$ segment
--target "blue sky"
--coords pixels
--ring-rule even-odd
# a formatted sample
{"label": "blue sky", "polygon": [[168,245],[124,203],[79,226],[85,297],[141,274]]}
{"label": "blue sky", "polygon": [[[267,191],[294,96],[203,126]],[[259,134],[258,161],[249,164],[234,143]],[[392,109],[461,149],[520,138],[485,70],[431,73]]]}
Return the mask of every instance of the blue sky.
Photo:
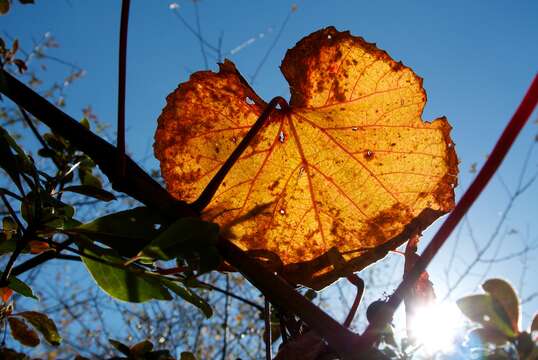
{"label": "blue sky", "polygon": [[[424,113],[425,121],[446,115],[453,126],[452,134],[460,160],[461,178],[457,192],[459,196],[475,176],[468,171],[472,163],[482,164],[522,97],[538,69],[538,1],[461,1],[439,2],[411,1],[309,1],[296,1],[298,9],[291,16],[280,38],[255,80],[253,87],[266,100],[278,95],[288,97],[288,87],[278,68],[285,52],[304,36],[320,28],[331,25],[376,43],[396,60],[400,60],[423,78],[428,100]],[[66,111],[74,117],[82,116],[81,109],[90,104],[101,120],[115,123],[117,100],[117,57],[120,1],[37,1],[35,6],[14,6],[9,16],[0,18],[0,31],[20,39],[22,47],[27,49],[49,31],[62,46],[48,53],[74,63],[87,71],[86,76],[68,88]],[[127,103],[127,144],[134,157],[149,169],[157,166],[151,152],[156,121],[168,94],[193,71],[203,69],[204,63],[197,39],[189,33],[169,8],[170,1],[133,1],[129,29]],[[289,1],[232,1],[204,0],[199,2],[202,32],[207,41],[216,45],[221,34],[224,54],[235,62],[239,70],[249,79],[274,40],[293,3]],[[470,213],[469,219],[478,240],[483,243],[491,235],[508,200],[501,180],[514,190],[526,152],[538,131],[538,125],[531,123],[538,117],[535,113],[500,170],[501,178],[495,178]],[[507,254],[521,249],[522,240],[538,242],[538,184],[534,184],[515,204],[502,230],[516,229],[517,233],[508,236],[499,251]],[[432,278],[441,296],[445,290],[443,270],[456,241],[454,236],[431,267]],[[490,275],[506,277],[517,285],[522,268],[519,259],[492,265]],[[468,233],[464,228],[457,248],[455,266],[461,270],[465,261],[471,260],[474,252]],[[535,253],[530,254],[527,281],[523,296],[538,290],[532,275],[538,267]],[[179,1],[179,13],[194,27],[194,7],[191,1]],[[45,79],[52,81],[67,74],[69,69],[51,62]],[[478,278],[471,276],[456,290],[456,296],[474,290]],[[528,174],[537,170],[538,151],[534,151],[529,162]],[[528,316],[538,309],[538,300],[524,306]],[[251,44],[233,54],[229,51],[250,40]],[[215,60],[209,59],[209,68],[216,69]],[[481,273],[478,266],[472,273]],[[453,269],[454,279],[459,269]],[[428,230],[425,240],[433,233]]]}

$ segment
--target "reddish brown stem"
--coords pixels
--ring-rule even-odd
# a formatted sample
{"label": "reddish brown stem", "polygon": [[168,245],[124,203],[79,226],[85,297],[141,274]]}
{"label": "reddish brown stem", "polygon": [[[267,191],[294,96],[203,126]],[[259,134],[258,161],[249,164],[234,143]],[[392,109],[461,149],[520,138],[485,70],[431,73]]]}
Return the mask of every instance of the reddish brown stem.
{"label": "reddish brown stem", "polygon": [[364,282],[361,278],[354,274],[347,276],[348,281],[349,281],[355,286],[357,290],[355,298],[353,303],[343,324],[344,327],[348,328],[350,327],[362,298],[364,291],[365,286]]}
{"label": "reddish brown stem", "polygon": [[287,109],[288,107],[286,100],[281,97],[276,97],[271,100],[257,120],[244,137],[239,144],[211,180],[199,197],[191,205],[196,211],[201,212],[209,203],[215,194],[218,188],[232,167],[237,161],[263,126],[277,105],[280,105],[281,109]]}
{"label": "reddish brown stem", "polygon": [[126,87],[127,46],[128,32],[128,20],[129,16],[130,0],[122,0],[120,27],[119,56],[118,83],[118,96],[117,131],[117,145],[119,152],[119,169],[121,176],[125,175],[125,109]]}
{"label": "reddish brown stem", "polygon": [[409,291],[413,288],[421,275],[465,214],[486,186],[502,162],[521,130],[532,113],[538,102],[538,75],[535,76],[524,98],[498,140],[491,154],[473,182],[462,197],[454,209],[449,215],[413,267],[389,299],[387,305],[387,312],[370,324],[360,339],[363,345],[371,345],[375,340],[376,329],[382,328],[392,317],[395,311]]}

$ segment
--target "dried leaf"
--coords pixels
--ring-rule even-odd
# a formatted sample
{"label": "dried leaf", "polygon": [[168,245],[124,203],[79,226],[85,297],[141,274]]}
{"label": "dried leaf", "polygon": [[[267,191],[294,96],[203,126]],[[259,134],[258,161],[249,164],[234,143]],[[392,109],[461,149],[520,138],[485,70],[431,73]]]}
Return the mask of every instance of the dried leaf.
{"label": "dried leaf", "polygon": [[62,339],[58,332],[57,328],[54,322],[45,314],[34,311],[24,311],[13,315],[24,317],[24,318],[33,325],[34,328],[39,331],[48,343],[54,346],[58,346],[61,342]]}
{"label": "dried leaf", "polygon": [[13,338],[25,346],[36,347],[40,342],[38,334],[32,329],[23,321],[13,317],[9,317],[8,321],[11,331]]}
{"label": "dried leaf", "polygon": [[7,303],[12,295],[13,295],[13,290],[7,287],[3,287],[1,288],[0,289],[0,297],[4,303]]}
{"label": "dried leaf", "polygon": [[[420,120],[426,99],[421,79],[412,70],[393,60],[383,51],[362,39],[330,27],[311,34],[286,53],[281,68],[291,88],[290,109],[275,111],[241,157],[234,165],[203,214],[203,218],[219,224],[225,236],[244,249],[276,254],[284,266],[283,275],[290,281],[319,289],[348,272],[361,269],[377,260],[453,208],[457,169],[457,158],[449,135],[451,127],[444,117],[430,123]],[[160,117],[154,147],[168,190],[178,199],[194,201],[266,107],[266,103],[253,91],[231,62],[226,60],[218,73],[203,71],[195,73],[167,98],[167,104]],[[348,263],[335,269],[326,254],[334,247]]]}

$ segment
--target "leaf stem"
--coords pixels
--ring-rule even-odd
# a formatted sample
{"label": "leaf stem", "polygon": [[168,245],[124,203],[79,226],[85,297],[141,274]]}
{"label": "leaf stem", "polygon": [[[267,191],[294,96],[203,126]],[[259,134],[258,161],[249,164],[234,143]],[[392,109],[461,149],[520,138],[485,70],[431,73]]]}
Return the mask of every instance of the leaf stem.
{"label": "leaf stem", "polygon": [[234,164],[238,161],[240,157],[254,138],[262,128],[268,118],[278,105],[283,110],[289,107],[285,99],[281,97],[276,97],[271,100],[262,113],[232,153],[211,180],[198,198],[194,202],[190,204],[197,212],[202,212],[204,208],[208,205],[215,194],[218,188]]}

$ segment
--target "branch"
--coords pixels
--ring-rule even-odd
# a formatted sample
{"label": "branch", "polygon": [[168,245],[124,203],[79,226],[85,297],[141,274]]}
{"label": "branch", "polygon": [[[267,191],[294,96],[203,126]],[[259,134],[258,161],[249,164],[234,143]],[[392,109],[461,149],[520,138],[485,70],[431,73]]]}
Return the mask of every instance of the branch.
{"label": "branch", "polygon": [[[12,76],[1,69],[0,76],[4,76],[6,86],[1,88],[0,91],[13,101],[24,108],[60,135],[64,137],[93,159],[110,181],[115,190],[126,193],[135,199],[171,218],[198,216],[197,212],[190,208],[185,202],[176,200],[152,178],[139,167],[130,157],[126,156],[125,168],[127,176],[122,176],[117,172],[119,153],[118,149],[87,129]],[[355,334],[342,326],[328,315],[298,293],[285,280],[266,269],[256,260],[249,257],[238,247],[225,239],[220,239],[218,246],[220,252],[224,259],[238,270],[266,295],[270,302],[280,307],[285,308],[298,316],[328,342],[329,346],[342,355],[355,353],[354,340]]]}
{"label": "branch", "polygon": [[130,0],[122,0],[120,27],[119,56],[118,83],[118,100],[117,123],[117,142],[116,142],[119,152],[120,160],[120,171],[123,176],[125,173],[125,114],[126,80],[126,72],[127,62],[126,58],[127,54],[128,24]]}

